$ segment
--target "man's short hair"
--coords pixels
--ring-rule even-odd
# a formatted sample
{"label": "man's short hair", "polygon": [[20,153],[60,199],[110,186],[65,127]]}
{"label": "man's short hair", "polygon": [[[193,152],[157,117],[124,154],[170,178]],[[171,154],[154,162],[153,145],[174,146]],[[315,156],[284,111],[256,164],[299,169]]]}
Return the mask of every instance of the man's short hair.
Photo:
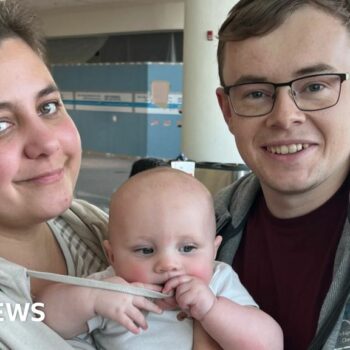
{"label": "man's short hair", "polygon": [[348,0],[253,0],[240,0],[230,11],[226,19],[219,30],[219,41],[217,53],[218,65],[220,81],[221,85],[224,85],[223,72],[225,43],[228,41],[238,41],[257,36],[261,36],[267,34],[280,26],[286,18],[302,6],[309,5],[314,6],[340,19],[343,24],[347,27],[350,33],[350,1]]}

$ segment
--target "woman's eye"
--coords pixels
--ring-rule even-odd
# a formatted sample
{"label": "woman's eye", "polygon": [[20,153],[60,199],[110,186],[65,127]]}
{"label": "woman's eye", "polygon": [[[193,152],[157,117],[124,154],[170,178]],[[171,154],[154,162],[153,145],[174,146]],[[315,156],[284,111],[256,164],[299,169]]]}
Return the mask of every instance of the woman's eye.
{"label": "woman's eye", "polygon": [[10,122],[6,121],[0,121],[0,133],[6,132],[5,131],[9,128],[10,128],[12,124]]}
{"label": "woman's eye", "polygon": [[180,252],[185,253],[189,253],[193,251],[193,250],[197,248],[193,245],[186,245],[180,248]]}
{"label": "woman's eye", "polygon": [[55,101],[50,101],[52,102],[44,103],[44,104],[40,106],[40,113],[43,115],[50,115],[56,113],[58,108],[59,103]]}

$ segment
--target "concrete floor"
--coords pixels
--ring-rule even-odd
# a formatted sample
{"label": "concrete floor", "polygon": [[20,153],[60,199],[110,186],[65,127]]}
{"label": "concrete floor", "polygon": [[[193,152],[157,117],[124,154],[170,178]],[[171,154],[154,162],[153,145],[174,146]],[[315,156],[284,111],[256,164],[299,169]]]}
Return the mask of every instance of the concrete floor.
{"label": "concrete floor", "polygon": [[129,176],[130,171],[132,164],[137,158],[127,157],[118,157],[114,155],[98,153],[85,152],[83,155],[81,168],[77,183],[75,194],[76,198],[84,199],[98,206],[107,212],[108,212],[109,201],[111,193],[117,189]]}

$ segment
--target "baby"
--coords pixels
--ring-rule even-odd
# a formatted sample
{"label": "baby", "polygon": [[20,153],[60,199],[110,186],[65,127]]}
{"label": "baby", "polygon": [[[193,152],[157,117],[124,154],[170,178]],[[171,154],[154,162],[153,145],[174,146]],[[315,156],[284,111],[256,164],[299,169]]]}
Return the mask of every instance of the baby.
{"label": "baby", "polygon": [[281,330],[273,319],[260,310],[240,282],[238,277],[229,265],[214,260],[222,238],[216,235],[215,218],[211,195],[204,185],[188,174],[168,168],[157,168],[142,172],[130,178],[112,195],[110,208],[109,241],[105,241],[105,248],[111,265],[107,270],[91,277],[116,282],[141,286],[174,295],[162,302],[155,302],[143,297],[102,290],[58,284],[52,285],[41,295],[41,301],[45,303],[46,323],[66,338],[88,331],[92,335],[99,349],[171,349],[182,350],[216,348],[231,349],[255,349],[281,350],[283,346]]}

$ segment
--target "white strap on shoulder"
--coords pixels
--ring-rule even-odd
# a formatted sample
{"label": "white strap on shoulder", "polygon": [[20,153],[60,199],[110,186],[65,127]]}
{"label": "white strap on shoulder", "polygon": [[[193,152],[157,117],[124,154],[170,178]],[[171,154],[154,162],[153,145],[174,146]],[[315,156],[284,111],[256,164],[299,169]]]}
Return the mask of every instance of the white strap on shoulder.
{"label": "white strap on shoulder", "polygon": [[84,287],[95,288],[113,291],[140,296],[156,299],[162,299],[170,297],[171,295],[158,292],[149,289],[116,283],[91,279],[58,274],[45,272],[40,272],[31,270],[27,270],[28,276],[35,278],[48,280],[55,282],[69,284]]}

